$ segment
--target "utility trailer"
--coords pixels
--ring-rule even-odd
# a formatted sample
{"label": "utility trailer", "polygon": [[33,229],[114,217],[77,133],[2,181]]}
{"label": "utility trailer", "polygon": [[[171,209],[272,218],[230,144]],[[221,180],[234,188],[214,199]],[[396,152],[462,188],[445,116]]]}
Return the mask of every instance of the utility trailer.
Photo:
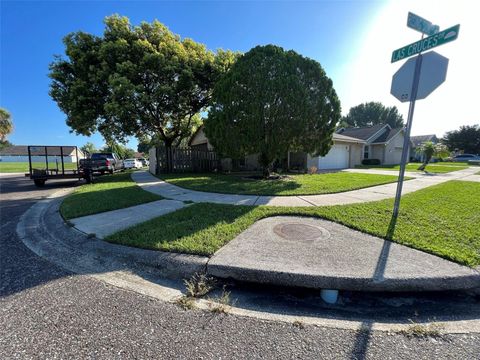
{"label": "utility trailer", "polygon": [[29,172],[24,175],[33,180],[36,186],[40,187],[44,186],[45,182],[50,179],[85,179],[87,183],[93,182],[93,173],[90,169],[79,166],[80,160],[85,155],[75,146],[33,146],[28,146]]}

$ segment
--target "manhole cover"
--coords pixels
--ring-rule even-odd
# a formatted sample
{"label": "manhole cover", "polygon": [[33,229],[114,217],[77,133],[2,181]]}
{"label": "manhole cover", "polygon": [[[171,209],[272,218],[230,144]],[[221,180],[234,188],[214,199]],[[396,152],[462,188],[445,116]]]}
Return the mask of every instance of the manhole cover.
{"label": "manhole cover", "polygon": [[286,223],[274,226],[273,231],[279,236],[283,238],[288,240],[299,241],[307,241],[322,240],[330,238],[330,233],[325,229],[320,227],[298,223]]}

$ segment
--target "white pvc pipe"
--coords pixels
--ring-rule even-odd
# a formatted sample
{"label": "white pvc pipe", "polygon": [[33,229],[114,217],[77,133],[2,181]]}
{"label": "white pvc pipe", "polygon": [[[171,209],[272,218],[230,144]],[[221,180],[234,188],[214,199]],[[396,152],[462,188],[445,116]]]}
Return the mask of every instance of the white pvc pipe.
{"label": "white pvc pipe", "polygon": [[320,291],[320,295],[322,299],[322,300],[329,304],[334,304],[336,303],[338,299],[338,295],[339,291],[338,290],[328,289],[323,289]]}

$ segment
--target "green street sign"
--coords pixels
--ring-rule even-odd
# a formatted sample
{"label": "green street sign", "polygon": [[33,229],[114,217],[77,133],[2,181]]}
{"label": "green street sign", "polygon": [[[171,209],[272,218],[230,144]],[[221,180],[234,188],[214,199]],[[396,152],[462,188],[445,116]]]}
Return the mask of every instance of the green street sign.
{"label": "green street sign", "polygon": [[435,47],[439,46],[457,39],[460,25],[457,25],[452,27],[433,35],[393,51],[391,61],[392,63],[431,49]]}
{"label": "green street sign", "polygon": [[439,27],[438,25],[434,25],[429,21],[413,13],[409,12],[408,15],[407,22],[407,26],[420,32],[424,34],[431,35],[433,35],[439,32]]}

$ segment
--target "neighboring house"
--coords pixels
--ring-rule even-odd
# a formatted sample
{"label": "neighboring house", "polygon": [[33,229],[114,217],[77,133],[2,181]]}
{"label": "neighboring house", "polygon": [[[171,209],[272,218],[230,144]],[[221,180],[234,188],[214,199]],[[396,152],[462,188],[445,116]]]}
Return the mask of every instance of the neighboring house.
{"label": "neighboring house", "polygon": [[339,134],[364,141],[359,164],[364,159],[378,159],[382,165],[394,165],[400,163],[404,139],[404,128],[399,128],[393,129],[387,124],[379,124],[367,127],[351,128],[342,128],[336,131]]}
{"label": "neighboring house", "polygon": [[[321,170],[351,168],[361,164],[363,159],[378,159],[381,164],[391,165],[400,164],[404,138],[404,132],[403,128],[392,129],[388,124],[380,124],[369,127],[353,128],[342,128],[333,134],[333,143],[331,148],[325,156],[321,157],[316,157],[300,152],[290,152],[286,157],[286,161],[288,169],[293,169],[304,170],[313,166]],[[257,159],[257,154],[247,156],[243,159],[237,160],[226,159],[222,160],[222,167],[225,169],[256,170],[260,169]],[[201,150],[213,150],[213,146],[209,142],[205,135],[202,127],[200,127],[190,140],[189,145],[192,149]]]}
{"label": "neighboring house", "polygon": [[[48,147],[47,150],[48,161],[53,162],[57,161],[61,162],[61,156],[63,155],[63,159],[64,163],[74,163],[78,160],[84,158],[85,156],[81,150],[72,146],[63,146],[63,154],[61,153],[60,146],[56,147]],[[13,145],[0,150],[0,162],[29,162],[28,151],[28,146],[17,145]],[[32,162],[45,162],[45,146],[37,146],[35,147],[31,147],[31,154]]]}
{"label": "neighboring house", "polygon": [[412,161],[416,161],[423,162],[424,160],[424,155],[420,153],[418,151],[421,145],[429,141],[435,144],[439,143],[439,139],[433,134],[429,135],[410,136],[410,160]]}

